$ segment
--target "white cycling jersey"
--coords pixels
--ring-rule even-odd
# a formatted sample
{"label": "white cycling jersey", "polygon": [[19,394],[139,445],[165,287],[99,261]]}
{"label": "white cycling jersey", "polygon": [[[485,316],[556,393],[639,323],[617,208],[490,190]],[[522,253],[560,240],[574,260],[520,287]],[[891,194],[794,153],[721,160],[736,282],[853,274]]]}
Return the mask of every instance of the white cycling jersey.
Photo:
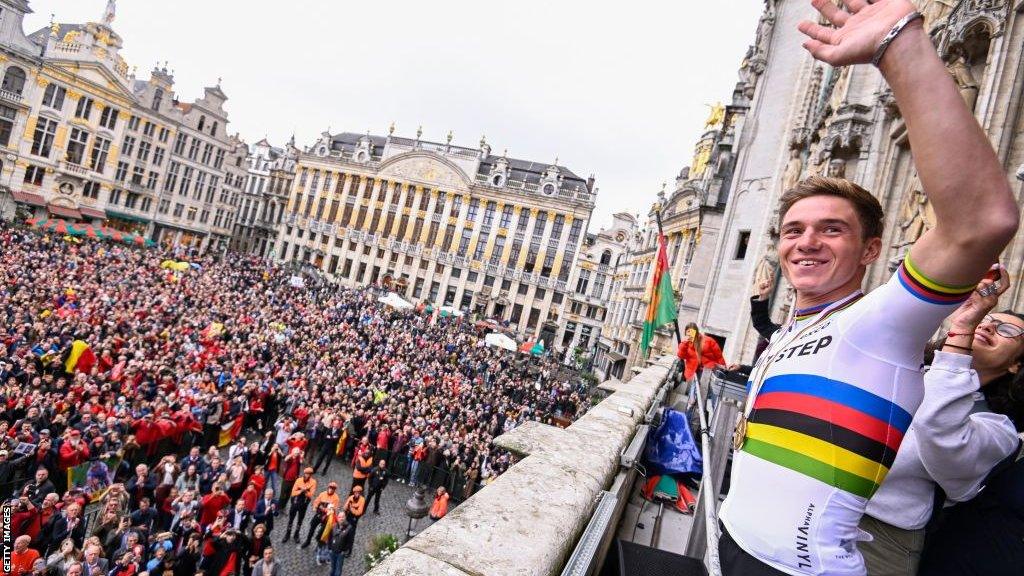
{"label": "white cycling jersey", "polygon": [[909,257],[887,283],[864,297],[859,292],[831,305],[798,312],[792,324],[773,335],[771,350],[761,358],[754,372],[761,381],[752,383],[756,390],[742,448],[734,453],[730,492],[721,510],[721,520],[741,549],[778,570],[793,575],[862,575],[866,569],[856,546],[861,533],[857,527],[869,499],[883,481],[923,394],[922,361],[924,344],[953,309],[969,296],[974,287],[949,288],[930,280],[916,270]]}

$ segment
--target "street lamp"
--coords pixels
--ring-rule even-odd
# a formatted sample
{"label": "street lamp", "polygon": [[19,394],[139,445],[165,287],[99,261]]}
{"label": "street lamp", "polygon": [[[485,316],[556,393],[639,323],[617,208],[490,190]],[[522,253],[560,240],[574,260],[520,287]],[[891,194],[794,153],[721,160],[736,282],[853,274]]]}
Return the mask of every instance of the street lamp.
{"label": "street lamp", "polygon": [[430,506],[426,501],[425,496],[426,489],[422,487],[417,489],[415,493],[410,497],[406,504],[406,513],[409,518],[409,523],[406,536],[406,543],[412,536],[413,525],[416,520],[421,519],[426,516]]}

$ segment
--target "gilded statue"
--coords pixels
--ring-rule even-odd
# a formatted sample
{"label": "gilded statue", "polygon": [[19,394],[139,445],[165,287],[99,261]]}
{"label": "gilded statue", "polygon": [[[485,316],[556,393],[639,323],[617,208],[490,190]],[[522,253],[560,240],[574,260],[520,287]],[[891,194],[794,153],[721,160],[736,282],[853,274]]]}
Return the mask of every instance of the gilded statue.
{"label": "gilded statue", "polygon": [[931,30],[934,24],[944,19],[953,9],[958,4],[958,0],[913,0],[913,3],[918,7],[918,11],[924,17],[926,29]]}
{"label": "gilded statue", "polygon": [[783,174],[782,181],[782,191],[783,193],[794,188],[799,182],[803,166],[803,162],[800,149],[795,148],[790,150],[790,157]]}
{"label": "gilded statue", "polygon": [[951,52],[947,67],[955,82],[964,100],[968,107],[972,112],[975,110],[979,89],[979,85],[972,72],[969,61],[963,49],[958,47]]}
{"label": "gilded statue", "polygon": [[924,232],[934,227],[936,220],[934,211],[927,197],[924,193],[922,184],[916,172],[912,176],[903,204],[900,210],[900,218],[899,223],[900,237],[894,247],[899,248],[911,245],[919,239]]}
{"label": "gilded statue", "polygon": [[705,125],[705,129],[708,130],[720,127],[724,124],[726,108],[721,102],[709,106],[711,110]]}

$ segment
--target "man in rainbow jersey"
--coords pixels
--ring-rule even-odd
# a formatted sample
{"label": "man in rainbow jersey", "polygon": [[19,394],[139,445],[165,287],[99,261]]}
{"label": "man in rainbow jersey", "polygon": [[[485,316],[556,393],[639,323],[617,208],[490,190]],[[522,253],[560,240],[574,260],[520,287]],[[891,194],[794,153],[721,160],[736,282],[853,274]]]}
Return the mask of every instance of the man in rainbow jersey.
{"label": "man in rainbow jersey", "polygon": [[811,2],[833,28],[805,21],[798,28],[810,38],[803,45],[816,58],[835,66],[875,63],[888,82],[905,121],[919,177],[936,216],[936,225],[918,240],[889,282],[865,296],[860,291],[866,270],[880,255],[883,214],[877,199],[848,180],[813,177],[781,196],[779,253],[783,272],[797,293],[796,316],[776,333],[752,374],[745,414],[738,424],[730,493],[721,510],[720,559],[725,576],[790,575],[861,575],[867,573],[856,543],[864,537],[857,527],[867,503],[885,477],[922,397],[922,349],[944,318],[967,297],[1017,231],[1018,210],[1000,162],[942,63],[909,0],[844,0],[845,10],[829,0]]}

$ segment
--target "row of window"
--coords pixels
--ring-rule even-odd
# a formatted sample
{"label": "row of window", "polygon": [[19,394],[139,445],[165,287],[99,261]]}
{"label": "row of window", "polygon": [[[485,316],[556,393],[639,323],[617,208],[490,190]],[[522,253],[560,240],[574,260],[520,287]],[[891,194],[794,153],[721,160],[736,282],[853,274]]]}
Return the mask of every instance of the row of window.
{"label": "row of window", "polygon": [[[183,218],[191,223],[197,221],[201,224],[206,224],[209,222],[211,213],[209,209],[205,208],[200,209],[194,206],[187,206],[181,203],[174,203],[172,216],[176,218]],[[234,219],[234,215],[218,207],[213,214],[213,225],[219,227],[230,228]],[[171,211],[171,200],[166,198],[159,201],[157,212],[161,214],[166,214]]]}
{"label": "row of window", "polygon": [[[176,136],[172,151],[176,155],[186,157],[190,160],[195,161],[210,166],[212,161],[212,167],[216,169],[222,169],[225,156],[225,150],[218,147],[197,137],[192,137],[190,142],[188,135],[180,131]],[[202,152],[200,156],[200,149]]]}
{"label": "row of window", "polygon": [[[185,166],[176,161],[171,161],[163,188],[164,192],[172,192],[176,191],[179,196],[188,197],[190,193],[193,200],[203,200],[205,192],[205,202],[212,203],[220,182],[220,177],[189,166]],[[224,195],[222,191],[221,200],[224,203]]]}

